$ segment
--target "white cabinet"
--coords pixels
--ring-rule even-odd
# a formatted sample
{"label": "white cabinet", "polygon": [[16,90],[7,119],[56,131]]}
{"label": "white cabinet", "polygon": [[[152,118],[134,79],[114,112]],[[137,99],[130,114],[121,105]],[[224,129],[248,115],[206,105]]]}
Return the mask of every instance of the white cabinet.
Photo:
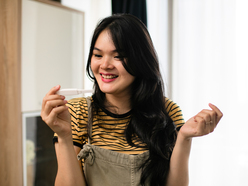
{"label": "white cabinet", "polygon": [[23,176],[24,186],[41,185],[53,185],[57,169],[56,158],[52,142],[53,132],[41,119],[40,114],[42,100],[46,93],[54,86],[59,84],[64,88],[84,88],[85,66],[84,61],[84,13],[63,6],[49,1],[43,1],[49,4],[37,1],[23,0],[22,5],[22,70],[22,93],[23,133]]}

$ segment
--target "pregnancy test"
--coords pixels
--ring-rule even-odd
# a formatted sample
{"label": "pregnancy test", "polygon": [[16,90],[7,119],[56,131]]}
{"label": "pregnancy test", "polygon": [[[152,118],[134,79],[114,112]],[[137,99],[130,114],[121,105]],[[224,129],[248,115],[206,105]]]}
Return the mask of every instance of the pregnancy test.
{"label": "pregnancy test", "polygon": [[91,93],[94,91],[92,90],[78,89],[62,89],[58,91],[57,90],[57,94],[65,96],[69,96],[81,94],[86,93]]}

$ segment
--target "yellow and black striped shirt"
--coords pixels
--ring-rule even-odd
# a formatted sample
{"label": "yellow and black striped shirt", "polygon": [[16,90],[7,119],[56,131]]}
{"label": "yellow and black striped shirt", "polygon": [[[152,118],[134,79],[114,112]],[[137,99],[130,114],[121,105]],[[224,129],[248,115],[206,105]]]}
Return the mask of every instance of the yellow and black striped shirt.
{"label": "yellow and black striped shirt", "polygon": [[[107,149],[122,153],[131,154],[138,154],[142,153],[148,149],[143,148],[133,147],[128,144],[125,137],[125,130],[130,120],[131,112],[124,114],[120,115],[114,114],[105,109],[100,109],[97,115],[93,115],[92,134],[91,144]],[[87,132],[88,112],[88,108],[86,98],[74,98],[76,99],[69,100],[67,106],[69,107],[69,111],[71,115],[71,121],[72,133],[73,141],[74,145],[79,146],[81,149],[83,145],[88,142]],[[169,116],[173,121],[176,126],[177,130],[184,124],[184,120],[180,109],[178,105],[172,101],[166,98],[166,110]]]}

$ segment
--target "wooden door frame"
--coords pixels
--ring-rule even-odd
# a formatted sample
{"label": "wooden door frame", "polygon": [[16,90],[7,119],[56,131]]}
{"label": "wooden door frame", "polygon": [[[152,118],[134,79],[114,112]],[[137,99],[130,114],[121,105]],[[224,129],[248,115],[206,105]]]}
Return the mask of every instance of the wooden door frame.
{"label": "wooden door frame", "polygon": [[0,176],[0,185],[17,186],[23,185],[22,140],[22,125],[21,102],[21,8],[22,0],[0,0],[0,99],[1,97],[0,106]]}

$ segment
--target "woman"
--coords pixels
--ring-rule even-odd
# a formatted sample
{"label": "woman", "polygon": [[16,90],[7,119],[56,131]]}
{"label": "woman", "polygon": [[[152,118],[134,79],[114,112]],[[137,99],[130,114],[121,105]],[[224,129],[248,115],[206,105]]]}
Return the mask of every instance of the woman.
{"label": "woman", "polygon": [[[85,98],[73,99],[67,103],[64,96],[56,95],[61,86],[53,87],[43,99],[41,117],[55,133],[55,147],[58,164],[58,170],[55,184],[60,186],[65,185],[150,185],[166,185],[173,186],[188,185],[188,162],[192,138],[205,135],[213,131],[222,116],[221,112],[216,106],[209,104],[211,109],[202,111],[184,123],[179,107],[169,99],[164,97],[163,84],[159,68],[158,60],[149,34],[143,23],[132,15],[113,15],[102,20],[96,28],[92,39],[87,66],[87,73],[94,82],[94,92],[89,102]],[[77,154],[84,154],[83,162],[77,160]]]}

